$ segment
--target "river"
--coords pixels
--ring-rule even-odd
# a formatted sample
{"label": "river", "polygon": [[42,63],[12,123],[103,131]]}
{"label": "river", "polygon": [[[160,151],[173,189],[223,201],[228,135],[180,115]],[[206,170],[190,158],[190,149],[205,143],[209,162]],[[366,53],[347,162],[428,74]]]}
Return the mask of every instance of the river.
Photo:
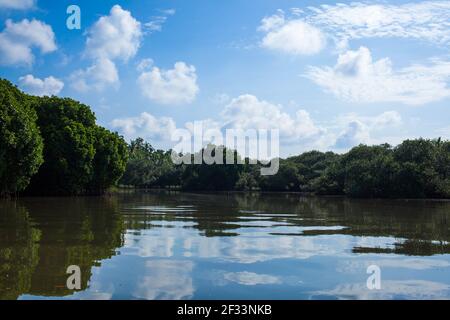
{"label": "river", "polygon": [[[144,192],[101,197],[55,198],[26,198],[0,201],[0,299],[311,299],[435,299],[450,298],[450,202],[419,200],[356,200],[341,198],[306,197],[294,194],[203,194],[168,192]],[[79,266],[81,273],[81,288],[72,290],[66,287],[68,266]]]}

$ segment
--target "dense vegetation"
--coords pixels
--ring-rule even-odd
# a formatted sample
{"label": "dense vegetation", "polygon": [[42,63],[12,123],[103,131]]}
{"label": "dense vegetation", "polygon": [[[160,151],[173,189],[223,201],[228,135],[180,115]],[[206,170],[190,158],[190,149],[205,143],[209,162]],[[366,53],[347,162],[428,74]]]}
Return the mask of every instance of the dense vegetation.
{"label": "dense vegetation", "polygon": [[100,194],[115,184],[122,175],[125,169],[128,153],[127,146],[124,140],[116,134],[96,125],[95,116],[89,107],[71,99],[66,98],[29,96],[21,92],[5,79],[0,81],[0,176],[1,180],[0,195],[22,192],[27,194],[58,195]]}
{"label": "dense vegetation", "polygon": [[375,146],[360,145],[341,155],[330,152],[313,151],[285,159],[281,159],[278,174],[271,176],[263,176],[260,171],[262,164],[251,164],[250,159],[242,159],[236,151],[210,145],[195,154],[185,156],[201,160],[204,153],[218,160],[214,151],[223,150],[223,163],[230,155],[235,161],[235,165],[209,164],[204,161],[194,165],[185,164],[175,165],[172,160],[170,151],[156,150],[147,142],[139,138],[127,145],[121,137],[97,125],[95,116],[88,106],[68,98],[30,96],[23,93],[6,80],[0,80],[0,196],[22,192],[27,194],[60,195],[101,194],[118,182],[122,185],[143,188],[173,188],[195,191],[222,191],[241,190],[307,192],[326,195],[345,195],[353,197],[432,198],[450,198],[450,141],[421,139],[407,140],[395,147],[386,144]]}
{"label": "dense vegetation", "polygon": [[36,123],[37,116],[35,111],[31,106],[30,99],[24,95],[15,87],[11,85],[8,81],[0,79],[0,196],[10,194],[16,193],[23,190],[29,183],[30,179],[38,170],[43,161],[43,142]]}
{"label": "dense vegetation", "polygon": [[[130,159],[120,184],[142,187],[160,187],[164,188],[176,186],[184,190],[195,191],[219,191],[244,190],[306,192],[325,195],[345,195],[353,197],[392,198],[450,198],[450,141],[418,139],[414,140],[407,140],[395,147],[386,144],[377,146],[360,145],[341,155],[330,152],[313,151],[285,159],[280,159],[280,167],[278,173],[272,176],[261,176],[260,172],[261,164],[249,165],[249,159],[245,159],[243,165],[209,165],[205,163],[194,165],[174,165],[171,160],[171,153],[153,149],[151,145],[138,138],[129,145]],[[199,152],[211,152],[212,145]],[[241,159],[235,152],[235,159]]]}

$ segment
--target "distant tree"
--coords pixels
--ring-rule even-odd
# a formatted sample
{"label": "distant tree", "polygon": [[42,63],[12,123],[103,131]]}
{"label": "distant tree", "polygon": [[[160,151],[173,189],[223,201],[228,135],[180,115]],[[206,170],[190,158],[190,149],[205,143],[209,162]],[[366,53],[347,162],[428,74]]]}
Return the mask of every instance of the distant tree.
{"label": "distant tree", "polygon": [[377,146],[371,146],[361,145],[354,148],[344,155],[341,161],[341,165],[343,168],[345,177],[344,184],[344,190],[347,195],[358,197],[392,197],[393,193],[393,179],[397,169],[397,165],[394,160],[391,146],[387,144]]}
{"label": "distant tree", "polygon": [[309,189],[315,193],[321,195],[344,195],[344,191],[345,173],[344,169],[341,164],[341,159],[339,158],[333,162],[329,164],[321,174],[320,176],[312,180],[311,180]]}
{"label": "distant tree", "polygon": [[[277,191],[296,191],[311,192],[322,195],[344,195],[352,197],[377,197],[384,198],[407,197],[450,197],[450,142],[438,140],[408,140],[394,148],[387,144],[374,146],[360,145],[341,155],[330,152],[311,151],[285,159],[281,159],[278,173],[272,176],[262,176],[260,172],[262,163],[251,164],[248,158],[242,162],[240,156],[236,151],[210,145],[195,154],[184,156],[191,159],[192,164],[174,165],[171,160],[170,153],[155,149],[141,138],[131,142],[129,147],[130,157],[122,183],[143,187],[163,187],[176,185],[191,191],[250,190]],[[215,150],[224,150],[222,164],[209,164],[204,161],[204,154],[210,155],[217,159]],[[226,164],[227,156],[235,159],[234,164]],[[194,163],[196,159],[201,159],[200,163]]]}
{"label": "distant tree", "polygon": [[309,151],[311,152],[306,152],[300,155],[291,157],[285,160],[296,165],[298,169],[298,173],[302,176],[302,184],[299,188],[303,191],[315,191],[313,186],[314,180],[321,176],[323,172],[339,159],[339,155],[332,152]]}
{"label": "distant tree", "polygon": [[284,160],[280,162],[280,166],[278,171],[275,175],[269,176],[265,176],[261,178],[261,189],[269,191],[300,191],[300,185],[304,183],[304,177],[300,174],[298,166],[294,163],[290,161]]}
{"label": "distant tree", "polygon": [[440,140],[434,140],[419,139],[415,140],[407,140],[395,148],[394,152],[394,156],[397,162],[401,164],[395,178],[394,184],[397,189],[397,195],[401,197],[412,197],[416,198],[429,197],[441,197],[450,196],[449,188],[448,167],[449,163],[448,158],[450,156],[448,142],[444,143]]}
{"label": "distant tree", "polygon": [[30,106],[30,99],[20,91],[7,80],[0,79],[0,196],[19,192],[25,189],[28,185],[32,176],[37,172],[43,161],[43,142],[36,121],[36,113]]}
{"label": "distant tree", "polygon": [[450,141],[443,141],[439,138],[436,142],[437,153],[436,157],[435,168],[437,173],[440,178],[437,184],[437,190],[438,196],[443,197],[450,197]]}
{"label": "distant tree", "polygon": [[[245,191],[249,191],[259,189],[259,184],[258,180],[257,175],[259,175],[259,171],[249,170],[245,170],[247,171],[242,171],[239,175],[238,181],[236,183],[235,188],[236,190]],[[256,166],[255,169],[259,170]]]}
{"label": "distant tree", "polygon": [[129,158],[124,175],[120,181],[120,184],[126,185],[130,185],[138,187],[149,187],[179,185],[181,184],[181,174],[180,169],[173,164],[171,157],[171,151],[156,150],[147,142],[145,142],[142,138],[138,138],[130,142],[129,148]]}
{"label": "distant tree", "polygon": [[[224,147],[220,146],[209,145],[201,150],[196,155],[192,155],[193,160],[196,156],[203,159],[202,155],[206,152],[213,157],[222,157],[223,164],[208,164],[203,161],[199,164],[186,165],[185,168],[182,179],[183,183],[182,187],[186,190],[198,190],[215,191],[234,190],[234,189],[244,168],[243,164],[238,164],[243,161],[237,151],[228,149]],[[234,159],[232,163],[227,163],[227,157],[230,159]],[[216,154],[216,152],[220,152],[220,154]]]}

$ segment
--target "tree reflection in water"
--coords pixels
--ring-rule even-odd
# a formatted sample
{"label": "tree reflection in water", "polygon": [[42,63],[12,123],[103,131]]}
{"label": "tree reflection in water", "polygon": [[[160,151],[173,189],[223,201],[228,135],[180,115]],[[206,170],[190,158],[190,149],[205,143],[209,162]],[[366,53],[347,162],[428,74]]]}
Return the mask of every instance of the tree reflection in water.
{"label": "tree reflection in water", "polygon": [[92,267],[100,265],[101,260],[109,258],[115,254],[115,250],[123,244],[123,220],[117,209],[117,203],[116,199],[96,198],[80,198],[46,199],[35,198],[22,200],[16,202],[8,201],[0,203],[0,299],[15,299],[22,294],[29,294],[45,296],[65,296],[74,293],[66,287],[67,267],[71,265],[77,265],[81,268],[82,284],[81,290],[87,289]]}

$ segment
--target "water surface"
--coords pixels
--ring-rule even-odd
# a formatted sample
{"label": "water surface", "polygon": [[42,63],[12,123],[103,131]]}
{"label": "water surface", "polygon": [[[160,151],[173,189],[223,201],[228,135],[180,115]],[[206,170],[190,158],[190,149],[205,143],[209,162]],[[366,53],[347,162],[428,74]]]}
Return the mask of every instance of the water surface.
{"label": "water surface", "polygon": [[[450,201],[352,200],[340,198],[315,198],[289,194],[199,194],[177,193],[143,193],[103,197],[69,198],[32,198],[0,202],[0,299],[311,299],[435,299],[450,298]],[[81,267],[82,289],[74,292],[66,288],[67,268],[70,264]],[[367,266],[378,265],[381,271],[381,290],[367,289]]]}

